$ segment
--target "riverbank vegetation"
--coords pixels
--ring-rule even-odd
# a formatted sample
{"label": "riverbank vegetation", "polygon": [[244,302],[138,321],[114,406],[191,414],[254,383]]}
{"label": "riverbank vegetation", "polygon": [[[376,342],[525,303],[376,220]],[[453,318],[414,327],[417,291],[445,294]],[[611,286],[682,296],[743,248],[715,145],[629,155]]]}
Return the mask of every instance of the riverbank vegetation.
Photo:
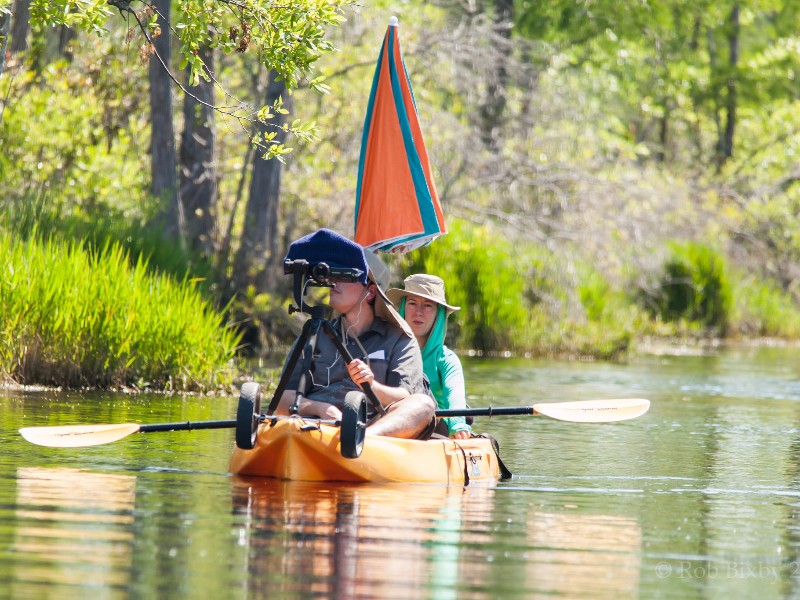
{"label": "riverbank vegetation", "polygon": [[[407,1],[399,13],[401,43],[450,234],[404,257],[389,256],[397,286],[409,272],[423,270],[443,276],[452,302],[463,308],[452,320],[451,345],[463,350],[609,358],[622,358],[644,338],[706,339],[756,337],[800,338],[800,86],[800,40],[794,30],[800,8],[793,2],[722,1],[711,4],[676,0],[654,6],[637,2],[594,2],[591,11],[573,2],[523,3],[496,0],[466,5]],[[375,62],[389,15],[389,2],[375,1],[355,12],[339,1],[324,16],[326,45],[285,80],[243,42],[241,21],[189,55],[191,64],[169,59],[172,74],[191,93],[155,98],[154,40],[113,12],[94,20],[108,30],[101,36],[86,34],[51,15],[56,30],[26,16],[10,22],[8,52],[0,80],[0,227],[6,240],[50,247],[54,253],[89,252],[77,285],[101,279],[92,260],[127,261],[136,272],[138,320],[155,319],[168,330],[162,302],[143,302],[156,279],[206,298],[207,338],[192,340],[210,352],[191,377],[166,347],[144,357],[145,345],[119,359],[110,348],[89,359],[53,332],[47,343],[54,348],[39,368],[20,372],[20,352],[42,344],[18,344],[5,376],[56,383],[84,360],[98,383],[148,381],[156,386],[215,380],[213,361],[224,367],[240,333],[243,352],[259,353],[288,344],[298,329],[286,312],[290,289],[280,264],[290,241],[322,226],[352,235],[355,186],[364,115]],[[273,108],[270,117],[244,127],[213,108],[243,99]],[[94,349],[103,329],[73,327],[68,335]],[[318,125],[318,130],[285,127],[284,106]],[[15,0],[11,5],[17,15],[40,0]],[[265,134],[279,160],[262,158]],[[172,39],[185,56],[187,37]],[[217,346],[209,338],[215,325],[220,331]],[[204,67],[213,71],[214,78],[198,76]],[[238,322],[237,334],[224,326]]]}
{"label": "riverbank vegetation", "polygon": [[0,378],[23,384],[30,383],[74,387],[104,387],[169,390],[198,390],[231,383],[233,379],[230,362],[237,348],[238,334],[202,296],[191,280],[176,281],[169,277],[148,272],[146,261],[130,262],[128,254],[117,244],[96,248],[34,237],[24,241],[0,232],[0,262],[3,266],[3,279],[0,288]]}

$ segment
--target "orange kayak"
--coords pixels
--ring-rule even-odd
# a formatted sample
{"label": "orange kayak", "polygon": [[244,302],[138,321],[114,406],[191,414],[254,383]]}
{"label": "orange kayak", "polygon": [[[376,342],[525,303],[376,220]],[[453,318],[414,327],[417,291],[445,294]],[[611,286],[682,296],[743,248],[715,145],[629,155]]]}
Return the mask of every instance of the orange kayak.
{"label": "orange kayak", "polygon": [[340,428],[313,420],[292,417],[266,421],[259,426],[255,446],[248,451],[235,446],[229,468],[231,474],[269,477],[288,480],[307,481],[386,482],[465,484],[477,481],[495,483],[500,475],[499,459],[489,438],[473,438],[465,440],[437,439],[422,441],[371,435],[366,436],[361,454],[356,458],[344,458],[340,446]]}

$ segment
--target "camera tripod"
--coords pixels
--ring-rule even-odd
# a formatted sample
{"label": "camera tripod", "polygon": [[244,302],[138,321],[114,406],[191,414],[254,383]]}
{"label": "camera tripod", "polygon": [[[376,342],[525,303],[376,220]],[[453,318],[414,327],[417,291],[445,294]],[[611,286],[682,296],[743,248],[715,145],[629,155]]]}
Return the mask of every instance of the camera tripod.
{"label": "camera tripod", "polygon": [[[245,399],[240,405],[240,413],[236,419],[242,422],[242,426],[237,432],[237,445],[242,448],[252,448],[255,444],[258,424],[272,418],[295,370],[300,361],[300,376],[294,400],[288,410],[290,415],[298,415],[300,402],[310,389],[312,361],[320,333],[325,332],[347,364],[353,361],[353,357],[336,331],[331,321],[325,318],[326,307],[318,305],[309,305],[305,300],[306,287],[332,286],[337,282],[356,281],[363,272],[357,269],[332,269],[324,263],[318,263],[312,266],[304,259],[284,262],[284,272],[293,274],[293,295],[296,305],[289,305],[289,313],[300,312],[309,315],[285,363],[277,387],[264,416],[259,414],[260,398]],[[340,425],[341,451],[344,457],[355,458],[359,456],[363,447],[367,417],[367,399],[380,415],[385,415],[386,411],[369,384],[361,384],[362,392],[357,391],[349,392],[345,398]]]}

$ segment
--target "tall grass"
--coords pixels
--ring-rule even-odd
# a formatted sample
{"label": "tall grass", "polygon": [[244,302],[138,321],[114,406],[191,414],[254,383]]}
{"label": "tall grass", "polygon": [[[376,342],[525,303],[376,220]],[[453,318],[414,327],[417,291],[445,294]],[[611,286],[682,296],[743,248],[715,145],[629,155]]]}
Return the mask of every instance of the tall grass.
{"label": "tall grass", "polygon": [[20,383],[35,383],[71,386],[151,386],[157,389],[199,389],[227,383],[226,365],[233,356],[239,336],[224,324],[224,317],[213,309],[198,293],[192,280],[176,281],[168,277],[150,274],[141,259],[132,267],[127,254],[119,245],[107,245],[98,249],[86,250],[81,242],[40,241],[35,236],[22,241],[0,231],[0,375]]}
{"label": "tall grass", "polygon": [[134,261],[145,257],[150,272],[156,271],[180,278],[188,273],[207,282],[213,281],[214,274],[208,261],[200,257],[193,257],[182,245],[165,243],[166,236],[151,214],[155,210],[151,207],[146,214],[130,216],[112,205],[95,206],[91,214],[86,211],[68,207],[61,196],[62,188],[54,185],[49,189],[30,192],[17,198],[0,198],[0,228],[12,232],[19,238],[42,237],[41,232],[46,231],[50,237],[70,241],[80,241],[84,247],[100,247],[115,243],[120,244]]}
{"label": "tall grass", "polygon": [[734,321],[738,333],[743,335],[793,339],[800,337],[800,310],[790,294],[780,289],[775,284],[758,280],[751,276],[734,273],[732,277],[735,281],[734,314]]}

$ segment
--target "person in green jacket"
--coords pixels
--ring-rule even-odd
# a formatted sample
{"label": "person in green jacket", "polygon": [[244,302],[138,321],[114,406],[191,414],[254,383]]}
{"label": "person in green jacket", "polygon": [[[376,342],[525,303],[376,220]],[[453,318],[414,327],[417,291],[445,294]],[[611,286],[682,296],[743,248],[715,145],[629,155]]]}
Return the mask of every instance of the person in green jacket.
{"label": "person in green jacket", "polygon": [[[422,350],[424,373],[429,380],[431,389],[439,409],[466,409],[466,397],[463,370],[459,358],[445,344],[447,316],[461,309],[446,303],[444,280],[436,276],[425,274],[414,274],[404,279],[404,289],[394,288],[387,290],[387,295],[395,305],[412,330]],[[442,419],[450,437],[462,439],[471,437],[471,429],[463,417],[450,417]]]}

